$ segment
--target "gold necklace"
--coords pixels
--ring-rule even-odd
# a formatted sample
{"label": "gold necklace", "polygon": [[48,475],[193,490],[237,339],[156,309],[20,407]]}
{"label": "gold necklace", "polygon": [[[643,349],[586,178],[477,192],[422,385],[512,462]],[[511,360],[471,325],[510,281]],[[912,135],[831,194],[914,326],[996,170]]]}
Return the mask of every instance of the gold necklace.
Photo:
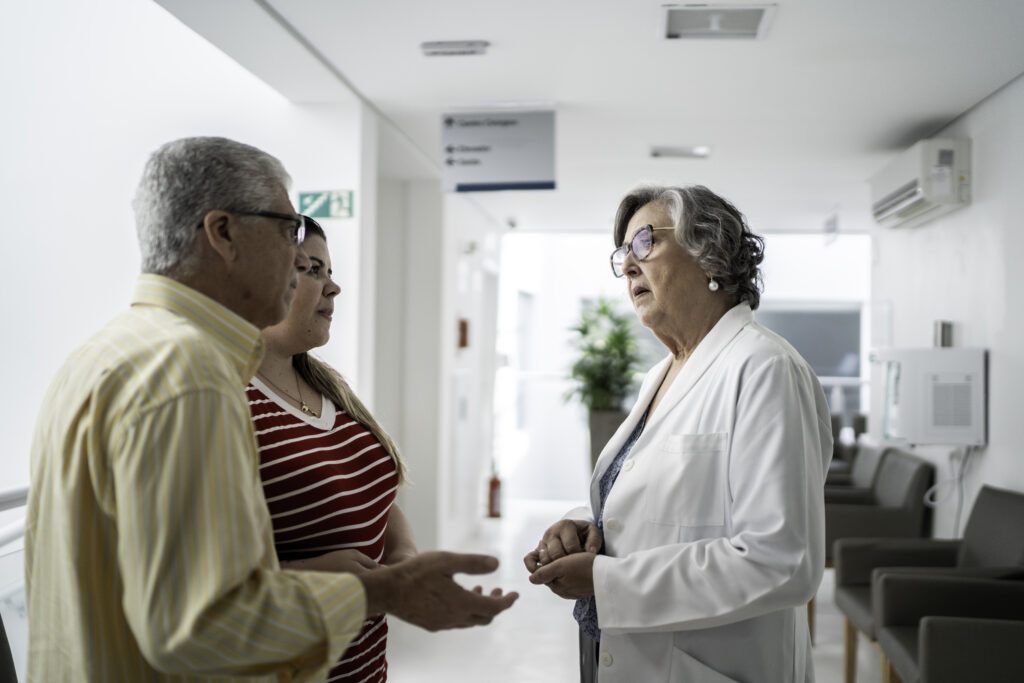
{"label": "gold necklace", "polygon": [[310,408],[305,402],[301,392],[301,385],[297,371],[293,369],[294,374],[295,372],[296,387],[299,394],[298,398],[277,385],[261,372],[257,372],[257,375],[263,379],[275,389],[295,402],[299,403],[300,408],[303,413],[319,417],[319,415]]}

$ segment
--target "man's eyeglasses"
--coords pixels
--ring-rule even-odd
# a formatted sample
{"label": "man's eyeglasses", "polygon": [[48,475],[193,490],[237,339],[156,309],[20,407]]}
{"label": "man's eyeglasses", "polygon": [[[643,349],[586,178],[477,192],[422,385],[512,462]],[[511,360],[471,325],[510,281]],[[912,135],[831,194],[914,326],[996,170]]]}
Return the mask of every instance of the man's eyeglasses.
{"label": "man's eyeglasses", "polygon": [[649,224],[643,226],[638,229],[629,243],[624,244],[612,252],[610,259],[611,267],[614,275],[618,278],[624,275],[623,265],[627,255],[632,252],[637,261],[644,261],[650,254],[653,247],[653,235],[654,231],[675,230],[675,227],[654,227]]}
{"label": "man's eyeglasses", "polygon": [[[307,225],[322,230],[317,222],[308,216],[299,214],[289,214],[267,211],[248,211],[228,210],[232,213],[245,216],[261,217],[291,222],[292,226],[289,234],[292,242],[297,245],[301,245],[305,238],[307,231]],[[203,222],[197,226],[197,229],[203,229]]]}

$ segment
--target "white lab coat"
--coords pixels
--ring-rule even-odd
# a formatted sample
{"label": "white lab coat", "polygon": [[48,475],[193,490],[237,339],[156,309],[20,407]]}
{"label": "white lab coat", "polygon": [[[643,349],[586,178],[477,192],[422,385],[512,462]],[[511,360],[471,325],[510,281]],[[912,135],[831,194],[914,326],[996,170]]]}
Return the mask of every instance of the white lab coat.
{"label": "white lab coat", "polygon": [[[637,440],[608,497],[604,515],[605,552],[594,560],[593,575],[602,638],[599,659],[599,683],[650,683],[660,681],[695,683],[806,683],[814,680],[805,607],[818,587],[824,568],[823,479],[833,450],[829,411],[822,389],[810,367],[784,339],[755,323],[749,306],[741,304],[728,311],[692,353]],[[591,483],[591,506],[572,510],[566,518],[592,520],[599,504],[599,481],[650,403],[672,359],[667,357],[647,374],[632,412],[601,452]]]}

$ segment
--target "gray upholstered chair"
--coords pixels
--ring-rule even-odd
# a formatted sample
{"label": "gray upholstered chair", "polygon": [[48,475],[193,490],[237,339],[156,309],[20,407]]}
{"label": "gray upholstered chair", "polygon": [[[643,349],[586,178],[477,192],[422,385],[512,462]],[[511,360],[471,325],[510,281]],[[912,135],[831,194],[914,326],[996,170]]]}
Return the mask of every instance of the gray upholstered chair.
{"label": "gray upholstered chair", "polygon": [[852,429],[853,427],[855,441],[860,439],[861,435],[867,432],[867,415],[861,414],[853,415],[852,424]]}
{"label": "gray upholstered chair", "polygon": [[830,419],[831,431],[833,439],[833,453],[831,462],[833,466],[842,463],[846,463],[848,460],[846,451],[842,448],[842,444],[840,440],[840,434],[842,427],[842,419],[841,415],[831,414]]}
{"label": "gray upholstered chair", "polygon": [[[857,457],[858,484],[868,480],[870,471],[874,470],[869,489],[861,486],[839,487],[826,487],[825,498],[826,566],[831,568],[833,543],[837,539],[851,537],[920,537],[927,533],[930,520],[923,502],[924,494],[931,485],[935,469],[924,460],[894,449],[873,449]],[[815,603],[813,599],[808,604],[807,614],[812,642],[815,635]],[[877,466],[872,466],[873,458],[877,458]]]}
{"label": "gray upholstered chair", "polygon": [[961,540],[868,538],[850,538],[838,540],[834,549],[834,563],[836,571],[835,603],[845,618],[845,650],[844,657],[847,683],[854,681],[858,630],[875,641],[876,629],[873,607],[872,586],[885,574],[910,575],[940,575],[973,578],[1006,578],[1018,575],[1024,567],[1024,493],[984,486],[977,496]]}
{"label": "gray upholstered chair", "polygon": [[[1020,657],[1024,639],[1020,638],[1024,622],[1024,568],[1016,580],[884,573],[873,586],[873,606],[879,644],[884,656],[883,682],[932,683],[936,681],[1018,682],[1024,680],[1024,661]],[[934,621],[935,617],[968,618],[967,622]],[[947,666],[965,672],[963,677],[951,677],[952,671]]]}
{"label": "gray upholstered chair", "polygon": [[13,659],[5,629],[3,625],[2,616],[0,616],[0,682],[5,683],[17,683],[17,678],[16,671],[14,666]]}
{"label": "gray upholstered chair", "polygon": [[835,502],[825,499],[826,564],[831,565],[834,541],[844,538],[914,538],[929,535],[930,527],[929,509],[924,505],[924,495],[931,486],[934,478],[934,466],[915,456],[893,448],[882,457],[869,494],[855,501]]}
{"label": "gray upholstered chair", "polygon": [[926,616],[920,621],[918,637],[918,661],[920,680],[924,683],[957,683],[974,680],[1001,683],[1024,681],[1024,660],[1021,656],[1021,645],[1024,641],[1024,621],[1018,621],[957,617]]}
{"label": "gray upholstered chair", "polygon": [[867,503],[872,501],[872,489],[881,461],[889,449],[884,447],[864,443],[860,443],[857,447],[851,470],[847,474],[835,473],[830,469],[826,477],[825,486],[825,503],[832,502]]}
{"label": "gray upholstered chair", "polygon": [[842,419],[840,415],[831,414],[831,427],[833,439],[833,451],[826,477],[827,484],[833,481],[844,484],[843,480],[848,483],[858,450],[857,444],[848,444],[840,440],[840,435],[842,427]]}

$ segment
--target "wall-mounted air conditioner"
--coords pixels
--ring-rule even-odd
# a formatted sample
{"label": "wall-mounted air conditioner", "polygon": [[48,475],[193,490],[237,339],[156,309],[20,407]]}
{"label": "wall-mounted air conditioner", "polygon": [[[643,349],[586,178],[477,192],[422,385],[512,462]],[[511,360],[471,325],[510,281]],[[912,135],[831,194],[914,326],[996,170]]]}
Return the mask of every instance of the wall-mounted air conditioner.
{"label": "wall-mounted air conditioner", "polygon": [[970,200],[970,142],[965,139],[934,138],[920,141],[904,152],[870,179],[872,211],[877,222],[886,227],[913,227],[967,204]]}

